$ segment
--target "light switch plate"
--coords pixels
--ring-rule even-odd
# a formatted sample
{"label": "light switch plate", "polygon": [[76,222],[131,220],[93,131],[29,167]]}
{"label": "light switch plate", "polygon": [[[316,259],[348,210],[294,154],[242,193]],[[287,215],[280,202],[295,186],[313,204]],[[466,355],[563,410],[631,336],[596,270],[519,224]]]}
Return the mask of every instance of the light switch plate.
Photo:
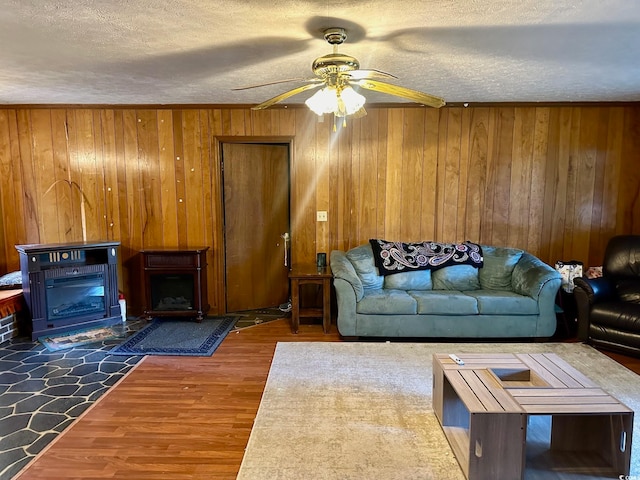
{"label": "light switch plate", "polygon": [[320,222],[326,222],[328,218],[327,215],[327,211],[317,211],[317,221]]}

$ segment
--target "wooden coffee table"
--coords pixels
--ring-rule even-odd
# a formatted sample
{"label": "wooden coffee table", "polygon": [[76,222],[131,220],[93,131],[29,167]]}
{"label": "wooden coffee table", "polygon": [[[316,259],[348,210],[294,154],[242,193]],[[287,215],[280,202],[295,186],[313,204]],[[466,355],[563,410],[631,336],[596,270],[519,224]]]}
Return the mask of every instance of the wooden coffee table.
{"label": "wooden coffee table", "polygon": [[633,411],[603,390],[555,354],[456,354],[465,364],[459,365],[447,354],[434,354],[433,359],[433,408],[454,453],[466,477],[471,480],[493,478],[523,479],[525,469],[525,452],[529,415],[551,415],[551,431],[550,450],[556,452],[571,451],[572,455],[583,453],[586,460],[598,457],[606,462],[612,476],[629,475],[632,439]]}

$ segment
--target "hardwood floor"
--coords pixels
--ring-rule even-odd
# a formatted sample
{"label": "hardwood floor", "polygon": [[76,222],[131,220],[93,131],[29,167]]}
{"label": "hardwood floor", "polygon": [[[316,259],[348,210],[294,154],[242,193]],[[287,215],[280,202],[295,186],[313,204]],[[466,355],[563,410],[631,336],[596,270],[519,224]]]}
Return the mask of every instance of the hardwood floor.
{"label": "hardwood floor", "polygon": [[602,350],[602,352],[614,360],[628,368],[634,372],[640,375],[640,358],[631,357],[618,353],[611,352]]}
{"label": "hardwood floor", "polygon": [[[230,333],[212,357],[148,357],[112,391],[63,434],[17,478],[21,480],[134,479],[138,480],[235,479],[260,401],[276,345],[280,341],[341,341],[334,325],[330,334],[323,335],[321,325],[301,325],[299,334],[293,335],[286,320],[280,320]],[[640,374],[640,360],[609,353],[616,360]]]}
{"label": "hardwood floor", "polygon": [[149,356],[109,394],[67,431],[17,478],[24,480],[126,479],[130,480],[235,479],[260,401],[276,345],[280,341],[340,341],[334,325],[331,333],[324,335],[320,325],[301,325],[298,335],[292,335],[287,321],[279,320],[230,333],[212,357],[171,357]]}

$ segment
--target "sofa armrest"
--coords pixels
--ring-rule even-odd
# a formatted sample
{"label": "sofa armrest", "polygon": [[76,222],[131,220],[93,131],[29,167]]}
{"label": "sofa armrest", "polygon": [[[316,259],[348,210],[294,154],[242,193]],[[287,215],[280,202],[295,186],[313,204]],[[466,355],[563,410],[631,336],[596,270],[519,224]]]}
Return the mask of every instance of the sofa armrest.
{"label": "sofa armrest", "polygon": [[573,292],[576,304],[578,329],[577,336],[579,340],[584,341],[588,340],[588,336],[591,310],[594,304],[615,298],[615,292],[614,287],[610,281],[604,277],[589,279],[585,277],[578,277],[574,279],[574,288]]}
{"label": "sofa armrest", "polygon": [[334,278],[333,284],[336,292],[337,312],[336,326],[340,335],[347,337],[352,337],[356,336],[356,299],[354,291],[351,284],[342,278]]}
{"label": "sofa armrest", "polygon": [[361,281],[357,274],[353,265],[346,256],[345,252],[337,250],[333,250],[330,255],[330,266],[334,279],[342,279],[350,285],[354,292],[356,301],[361,300],[364,294],[364,289]]}
{"label": "sofa armrest", "polygon": [[356,303],[364,296],[364,291],[362,283],[356,272],[354,267],[343,251],[335,250],[330,253],[330,264],[334,279],[333,283],[336,294],[337,306],[338,313],[336,323],[339,333],[343,336],[349,337],[356,336]]}
{"label": "sofa armrest", "polygon": [[552,292],[554,299],[561,284],[561,276],[557,271],[534,256],[525,252],[513,270],[512,279],[513,290],[517,293],[531,297],[538,300],[546,285],[550,283],[550,286],[554,288],[557,283],[557,288]]}
{"label": "sofa armrest", "polygon": [[525,251],[515,267],[512,276],[512,287],[514,292],[531,297],[538,302],[539,317],[536,328],[536,337],[551,337],[556,330],[557,322],[555,303],[557,293],[561,285],[561,276],[555,269]]}
{"label": "sofa armrest", "polygon": [[607,278],[603,277],[590,279],[585,277],[576,277],[574,280],[574,287],[578,287],[582,290],[589,305],[592,305],[598,302],[607,301],[615,298],[615,290],[614,286]]}

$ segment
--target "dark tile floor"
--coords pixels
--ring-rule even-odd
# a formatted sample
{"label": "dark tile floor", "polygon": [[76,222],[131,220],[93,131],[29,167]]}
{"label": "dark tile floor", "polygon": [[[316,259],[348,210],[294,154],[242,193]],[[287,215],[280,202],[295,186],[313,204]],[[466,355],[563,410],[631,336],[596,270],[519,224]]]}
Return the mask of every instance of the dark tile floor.
{"label": "dark tile floor", "polygon": [[[10,480],[48,444],[144,357],[140,356],[115,356],[108,353],[111,348],[122,342],[122,338],[73,348],[53,353],[48,351],[43,345],[28,338],[17,338],[0,345],[0,480]],[[134,320],[126,323],[123,338],[138,330],[144,322]]]}

